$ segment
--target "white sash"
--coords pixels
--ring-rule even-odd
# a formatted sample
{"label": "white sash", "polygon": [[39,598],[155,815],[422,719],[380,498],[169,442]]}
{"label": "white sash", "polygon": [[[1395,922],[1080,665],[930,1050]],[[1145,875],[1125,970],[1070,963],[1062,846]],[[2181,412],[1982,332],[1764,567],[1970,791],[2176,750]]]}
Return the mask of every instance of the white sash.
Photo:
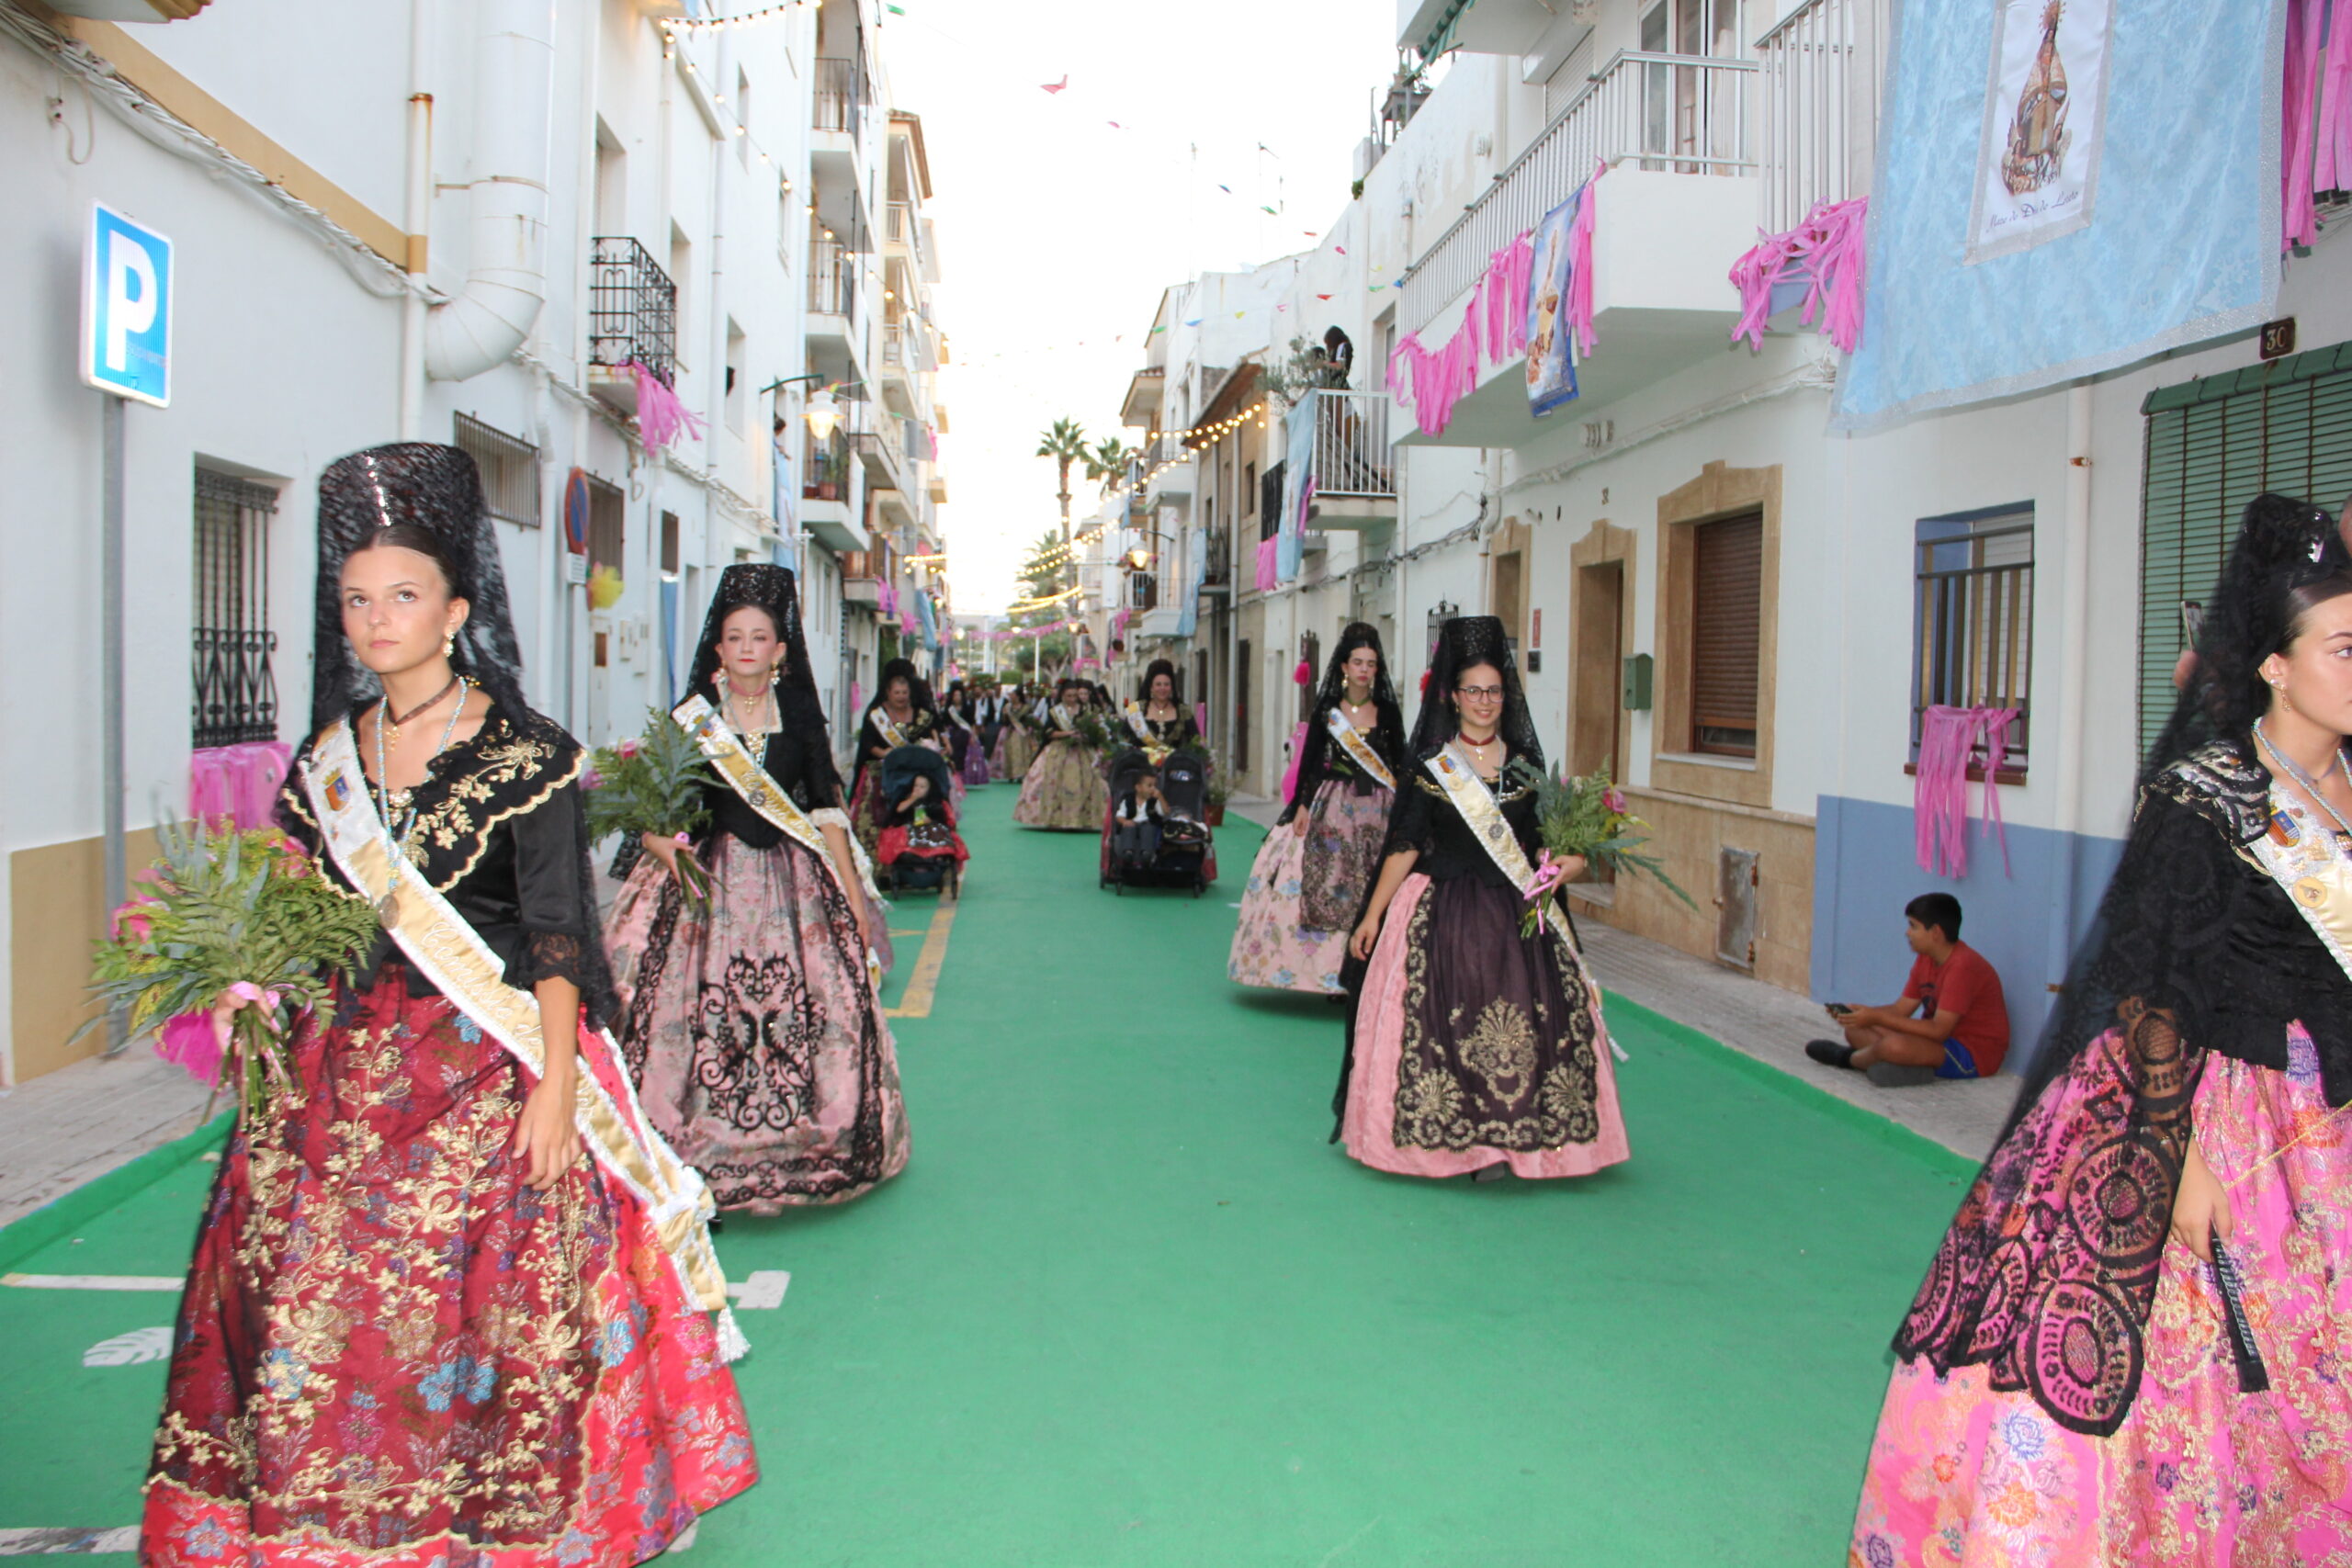
{"label": "white sash", "polygon": [[1135,699],[1129,698],[1123,704],[1123,713],[1128,728],[1141,744],[1150,746],[1156,739],[1141,705]]}
{"label": "white sash", "polygon": [[[722,780],[756,813],[811,852],[840,886],[841,872],[822,834],[820,818],[828,813],[805,814],[752,755],[738,735],[723,722],[707,699],[695,694],[672,710],[672,716],[715,765]],[[869,906],[868,921],[887,918],[864,848],[851,829],[845,814],[834,812],[847,838]],[[865,955],[870,977],[878,987],[880,976],[879,957],[870,946]]]}
{"label": "white sash", "polygon": [[[1422,763],[1467,822],[1495,864],[1518,890],[1525,887],[1535,873],[1494,797],[1465,756],[1452,742]],[[1592,980],[1557,909],[1555,896],[1546,894],[1540,907],[1540,918],[1579,969],[1591,1005],[1593,1021],[1619,1061],[1628,1058],[1607,1028],[1601,1010],[1600,988]]]}
{"label": "white sash", "polygon": [[[2247,847],[2257,863],[2285,889],[2325,948],[2347,974],[2352,974],[2352,863],[2334,835],[2282,791],[2274,787],[2268,799],[2273,811],[2272,829]],[[2279,842],[2281,820],[2295,836],[2286,843]]]}
{"label": "white sash", "polygon": [[1359,769],[1393,792],[1396,786],[1396,780],[1360,729],[1336,705],[1327,714],[1327,725],[1332,737],[1347,752],[1350,759]]}
{"label": "white sash", "polygon": [[[355,888],[387,913],[386,929],[403,954],[436,988],[536,1077],[544,1073],[545,1043],[537,998],[504,982],[503,962],[455,908],[405,861],[393,856],[361,767],[350,725],[338,721],[323,733],[303,776],[304,789],[329,853]],[[725,1281],[705,1224],[715,1209],[700,1174],[684,1163],[647,1121],[608,1032],[585,1032],[583,1044],[605,1052],[605,1076],[586,1061],[577,1077],[574,1122],[598,1167],[641,1201],[689,1299],[718,1313],[721,1356],[730,1360],[748,1348],[727,1309]]]}
{"label": "white sash", "polygon": [[1057,703],[1052,705],[1048,714],[1051,728],[1065,731],[1074,731],[1075,718],[1064,705]]}
{"label": "white sash", "polygon": [[878,705],[871,711],[870,716],[883,739],[893,749],[908,744],[904,730],[890,716],[886,709]]}

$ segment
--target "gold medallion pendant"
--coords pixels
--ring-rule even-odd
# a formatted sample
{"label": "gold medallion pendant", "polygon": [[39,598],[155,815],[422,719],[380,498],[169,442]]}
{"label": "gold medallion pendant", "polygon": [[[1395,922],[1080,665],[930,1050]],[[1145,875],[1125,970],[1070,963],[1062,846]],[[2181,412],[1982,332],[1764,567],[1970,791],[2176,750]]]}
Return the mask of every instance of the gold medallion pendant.
{"label": "gold medallion pendant", "polygon": [[396,892],[389,891],[376,902],[375,910],[383,928],[388,931],[397,929],[399,922],[399,905]]}

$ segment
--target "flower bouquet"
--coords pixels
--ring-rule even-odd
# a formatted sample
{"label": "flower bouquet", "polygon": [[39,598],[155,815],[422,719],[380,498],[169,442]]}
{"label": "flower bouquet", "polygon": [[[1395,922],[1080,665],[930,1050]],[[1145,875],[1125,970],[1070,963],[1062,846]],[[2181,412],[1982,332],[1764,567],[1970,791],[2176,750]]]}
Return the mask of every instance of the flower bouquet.
{"label": "flower bouquet", "polygon": [[610,870],[616,877],[627,876],[643,852],[641,835],[673,839],[681,846],[673,860],[674,874],[689,905],[698,911],[708,906],[710,878],[685,844],[709,819],[703,790],[718,783],[697,744],[666,712],[653,708],[644,735],[594,750],[582,779],[588,830],[592,840],[620,833],[624,840]]}
{"label": "flower bouquet", "polygon": [[1658,857],[1641,849],[1648,840],[1647,823],[1629,812],[1627,798],[1604,769],[1582,776],[1545,772],[1530,764],[1513,763],[1522,781],[1534,789],[1542,853],[1529,887],[1521,889],[1529,903],[1522,916],[1522,931],[1532,934],[1544,902],[1566,878],[1565,861],[1581,856],[1589,865],[1650,876],[1691,908],[1697,908],[1688,894],[1667,874]]}
{"label": "flower bouquet", "polygon": [[1071,727],[1084,748],[1099,755],[1109,750],[1113,744],[1110,731],[1100,714],[1090,708],[1079,710],[1073,717]]}
{"label": "flower bouquet", "polygon": [[[158,828],[162,858],[140,878],[141,890],[114,914],[110,936],[95,943],[92,990],[111,1008],[127,1007],[133,1033],[159,1028],[158,1054],[217,1088],[227,1075],[237,1099],[240,1122],[302,1089],[288,1045],[291,1023],[327,998],[333,974],[360,961],[379,927],[372,907],[326,876],[292,840],[277,829],[209,829],[200,822]],[[219,1025],[212,1010],[225,993],[248,1002]]]}

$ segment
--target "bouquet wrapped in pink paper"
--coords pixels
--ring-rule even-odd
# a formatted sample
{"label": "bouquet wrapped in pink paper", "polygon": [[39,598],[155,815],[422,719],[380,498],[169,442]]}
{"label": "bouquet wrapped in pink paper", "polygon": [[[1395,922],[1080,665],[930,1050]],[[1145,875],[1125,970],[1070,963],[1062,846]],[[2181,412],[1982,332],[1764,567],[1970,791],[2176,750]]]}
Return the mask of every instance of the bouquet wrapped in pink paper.
{"label": "bouquet wrapped in pink paper", "polygon": [[[323,874],[296,843],[277,829],[217,829],[198,824],[166,824],[157,830],[162,857],[140,879],[140,891],[114,915],[111,935],[96,942],[92,988],[110,1008],[128,1007],[131,1032],[159,1031],[158,1053],[212,1085],[232,1084],[242,1119],[300,1089],[287,1042],[296,1019],[325,999],[334,973],[359,961],[379,930],[372,906]],[[225,994],[248,1003],[220,1023],[212,1010]]]}

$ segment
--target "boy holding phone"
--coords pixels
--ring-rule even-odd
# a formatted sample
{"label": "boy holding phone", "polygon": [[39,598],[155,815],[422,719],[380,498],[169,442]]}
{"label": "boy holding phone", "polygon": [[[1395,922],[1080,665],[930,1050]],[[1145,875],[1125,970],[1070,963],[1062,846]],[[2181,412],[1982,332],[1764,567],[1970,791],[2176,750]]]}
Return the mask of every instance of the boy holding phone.
{"label": "boy holding phone", "polygon": [[1907,942],[1916,958],[1901,998],[1888,1007],[1860,1007],[1831,1002],[1827,1010],[1845,1039],[1808,1042],[1807,1055],[1827,1066],[1866,1071],[1873,1081],[1888,1087],[1924,1083],[1936,1078],[1985,1078],[1998,1070],[2009,1043],[2009,1021],[1998,975],[1981,954],[1959,940],[1962,907],[1950,894],[1929,892],[1914,899],[1905,908]]}

